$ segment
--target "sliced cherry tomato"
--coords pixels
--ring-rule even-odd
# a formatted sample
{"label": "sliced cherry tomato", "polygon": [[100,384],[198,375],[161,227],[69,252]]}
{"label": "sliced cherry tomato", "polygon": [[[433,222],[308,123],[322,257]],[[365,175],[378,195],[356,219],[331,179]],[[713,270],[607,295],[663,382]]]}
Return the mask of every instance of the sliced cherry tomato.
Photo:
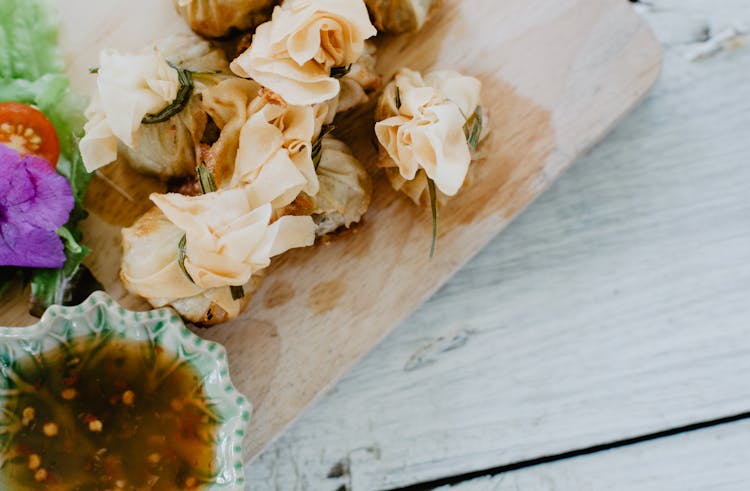
{"label": "sliced cherry tomato", "polygon": [[0,103],[0,143],[13,148],[22,155],[34,154],[45,159],[55,168],[59,158],[59,141],[54,127],[50,121],[40,110],[25,104],[13,102]]}

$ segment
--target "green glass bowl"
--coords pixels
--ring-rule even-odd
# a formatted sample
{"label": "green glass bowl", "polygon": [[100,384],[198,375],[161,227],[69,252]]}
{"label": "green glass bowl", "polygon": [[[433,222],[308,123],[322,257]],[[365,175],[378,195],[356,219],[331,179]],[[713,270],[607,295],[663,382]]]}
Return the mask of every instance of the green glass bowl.
{"label": "green glass bowl", "polygon": [[[146,342],[150,349],[162,349],[189,363],[198,375],[211,415],[216,420],[214,475],[199,489],[214,491],[240,491],[245,489],[243,466],[243,441],[251,413],[251,406],[247,399],[237,391],[230,380],[225,349],[219,344],[201,339],[187,329],[173,310],[162,309],[145,312],[132,312],[121,307],[104,292],[95,292],[81,305],[73,307],[54,306],[48,309],[37,324],[27,327],[0,328],[0,467],[13,441],[14,428],[18,428],[18,416],[8,409],[19,386],[20,367],[44,363],[44,353],[71,345],[74,340],[79,343],[83,340],[101,343],[103,338],[129,341]],[[3,474],[0,469],[0,488],[5,488],[2,478]]]}

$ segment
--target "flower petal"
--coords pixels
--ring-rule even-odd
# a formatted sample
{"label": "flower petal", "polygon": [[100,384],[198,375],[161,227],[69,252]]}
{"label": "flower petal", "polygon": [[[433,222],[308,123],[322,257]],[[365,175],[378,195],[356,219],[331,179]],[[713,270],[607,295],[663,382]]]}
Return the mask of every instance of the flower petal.
{"label": "flower petal", "polygon": [[65,261],[64,247],[61,238],[53,231],[44,230],[25,223],[11,223],[0,223],[0,266],[9,266],[39,268],[61,268]]}
{"label": "flower petal", "polygon": [[25,220],[29,224],[48,231],[55,231],[67,222],[74,205],[74,199],[69,181],[52,169],[44,159],[32,156],[26,156],[22,161],[26,174],[26,178],[33,186],[34,194],[28,203],[29,207],[26,211]]}
{"label": "flower petal", "polygon": [[63,243],[55,231],[66,223],[74,204],[72,190],[69,182],[52,168],[46,160],[31,155],[21,158],[17,152],[0,144],[0,166],[3,170],[0,174],[0,266],[10,266],[44,268],[58,268],[63,266],[65,259]]}

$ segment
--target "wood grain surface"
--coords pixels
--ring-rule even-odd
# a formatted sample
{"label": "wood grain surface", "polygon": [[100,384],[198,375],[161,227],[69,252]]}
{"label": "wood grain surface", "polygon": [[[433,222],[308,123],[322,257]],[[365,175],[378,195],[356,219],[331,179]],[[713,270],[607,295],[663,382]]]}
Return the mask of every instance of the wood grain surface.
{"label": "wood grain surface", "polygon": [[[639,8],[665,47],[664,74],[646,101],[597,147],[562,176],[548,191],[362,362],[247,470],[251,490],[336,490],[343,485],[354,491],[389,490],[623,439],[750,410],[750,306],[750,165],[750,44],[732,43],[709,58],[692,62],[685,55],[734,23],[750,25],[750,3],[744,0],[652,0]],[[671,462],[656,457],[635,467],[624,458],[622,468],[643,476],[660,476],[663,491],[683,491],[679,471],[662,473],[664,469],[682,469],[702,485],[688,489],[715,489],[746,490],[748,468],[730,465],[725,472],[745,480],[722,480],[723,469],[696,460]],[[581,484],[589,468],[582,468],[574,483]],[[703,445],[701,438],[685,440],[685,445]],[[685,450],[696,456],[705,455],[700,447]],[[742,426],[738,439],[747,439],[747,428]],[[519,489],[559,489],[539,485]],[[579,489],[609,489],[581,485]]]}
{"label": "wood grain surface", "polygon": [[[438,254],[429,261],[430,220],[427,211],[413,208],[406,199],[393,193],[378,174],[373,207],[356,231],[318,248],[290,252],[270,267],[268,284],[255,298],[248,314],[233,323],[200,333],[227,346],[234,381],[256,406],[247,455],[256,455],[311,402],[428,297],[538,195],[585,150],[602,137],[652,86],[660,70],[660,50],[646,24],[621,0],[508,0],[499,4],[479,0],[447,1],[418,36],[385,39],[379,64],[385,76],[404,64],[413,68],[450,67],[479,77],[484,82],[484,99],[493,119],[493,133],[482,149],[489,157],[479,165],[475,182],[442,211]],[[76,88],[91,87],[88,68],[96,65],[96,54],[103,46],[132,49],[184,27],[166,2],[69,0],[62,2],[66,58]],[[148,208],[147,194],[162,185],[133,175],[124,165],[114,165],[95,180],[87,203],[93,214],[86,227],[87,241],[95,250],[90,266],[113,295],[130,307],[144,307],[143,303],[125,294],[116,276],[119,262],[119,229]],[[372,164],[371,122],[361,117],[348,132],[358,157]],[[3,322],[27,322],[17,307],[3,306]]]}
{"label": "wood grain surface", "polygon": [[750,422],[739,422],[699,432],[686,434],[583,457],[502,474],[492,478],[477,479],[454,486],[438,488],[434,491],[511,491],[526,490],[549,491],[593,491],[597,490],[620,491],[707,491],[736,491],[746,489],[750,474],[747,462],[750,457],[750,447],[747,443],[747,436],[750,432]]}

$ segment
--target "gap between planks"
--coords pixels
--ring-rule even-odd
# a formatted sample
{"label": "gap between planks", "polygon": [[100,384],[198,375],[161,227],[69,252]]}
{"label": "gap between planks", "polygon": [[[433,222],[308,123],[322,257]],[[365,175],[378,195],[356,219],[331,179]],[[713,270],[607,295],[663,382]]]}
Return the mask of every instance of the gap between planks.
{"label": "gap between planks", "polygon": [[495,477],[481,478],[449,487],[439,488],[435,491],[509,491],[528,490],[585,491],[605,490],[610,491],[716,491],[746,491],[750,472],[747,462],[750,451],[747,444],[747,436],[750,431],[750,420],[738,422],[669,438],[661,439],[629,447],[502,474]]}
{"label": "gap between planks", "polygon": [[[481,478],[490,478],[506,473],[561,461],[568,459],[590,455],[610,450],[622,448],[642,443],[676,436],[738,422],[750,419],[750,411],[702,422],[694,423],[656,432],[564,452],[535,458],[486,469],[415,484],[403,487],[387,489],[382,491],[430,491],[440,487],[456,485]],[[339,491],[345,491],[347,487],[343,486]]]}

